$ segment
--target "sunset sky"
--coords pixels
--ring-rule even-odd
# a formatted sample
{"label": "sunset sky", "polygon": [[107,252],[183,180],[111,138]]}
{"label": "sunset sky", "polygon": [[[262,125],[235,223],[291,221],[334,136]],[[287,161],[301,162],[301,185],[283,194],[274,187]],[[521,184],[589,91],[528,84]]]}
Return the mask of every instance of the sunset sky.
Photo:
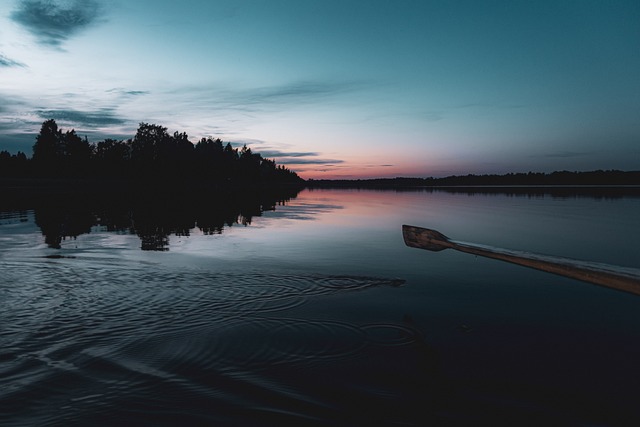
{"label": "sunset sky", "polygon": [[192,142],[209,135],[249,147],[308,178],[360,178],[600,169],[640,170],[640,1],[634,0],[519,1],[303,0],[1,0],[0,5],[0,150],[30,152],[43,120],[54,118],[63,129],[73,128],[94,143],[106,137],[132,138],[140,122],[154,123],[188,133]]}

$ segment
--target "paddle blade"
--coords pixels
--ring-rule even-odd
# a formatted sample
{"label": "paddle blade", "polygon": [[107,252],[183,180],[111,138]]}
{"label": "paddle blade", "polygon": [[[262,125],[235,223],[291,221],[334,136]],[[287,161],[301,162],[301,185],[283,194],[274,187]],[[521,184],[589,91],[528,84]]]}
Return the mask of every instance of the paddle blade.
{"label": "paddle blade", "polygon": [[403,225],[403,236],[405,244],[410,247],[418,248],[433,251],[440,251],[451,247],[449,240],[446,236],[434,230],[407,225]]}

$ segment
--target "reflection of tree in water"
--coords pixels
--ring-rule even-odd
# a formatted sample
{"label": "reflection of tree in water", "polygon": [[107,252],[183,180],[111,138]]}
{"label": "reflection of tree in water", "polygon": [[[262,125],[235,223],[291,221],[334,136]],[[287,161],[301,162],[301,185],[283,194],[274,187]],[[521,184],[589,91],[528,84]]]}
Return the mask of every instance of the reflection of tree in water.
{"label": "reflection of tree in water", "polygon": [[44,205],[35,209],[35,222],[45,237],[45,243],[51,248],[60,249],[62,241],[68,238],[75,238],[81,234],[90,233],[91,227],[95,224],[94,217],[89,210],[84,209],[81,205],[71,206],[64,204],[54,204],[52,205]]}
{"label": "reflection of tree in water", "polygon": [[193,212],[191,211],[189,203],[184,203],[183,200],[174,200],[172,204],[169,200],[158,197],[153,197],[142,201],[138,201],[133,207],[122,207],[125,209],[130,209],[132,220],[130,224],[129,229],[132,234],[137,234],[141,240],[141,250],[149,250],[164,251],[168,250],[169,240],[169,234],[188,236],[189,230],[194,227],[195,221],[192,217]]}
{"label": "reflection of tree in water", "polygon": [[76,195],[69,195],[56,199],[55,204],[50,200],[40,202],[35,209],[36,223],[41,230],[49,247],[59,249],[63,240],[91,232],[92,227],[98,227],[103,231],[119,233],[135,234],[141,239],[141,250],[168,251],[170,236],[188,236],[196,228],[206,235],[220,234],[227,227],[239,224],[245,226],[251,224],[252,218],[285,203],[296,196],[299,190],[290,188],[267,190],[215,192],[204,195],[195,192],[179,193],[167,193],[127,194],[110,197],[87,197]]}
{"label": "reflection of tree in water", "polygon": [[152,234],[140,233],[138,235],[141,240],[141,250],[160,251],[168,251],[169,240],[168,236],[161,233]]}

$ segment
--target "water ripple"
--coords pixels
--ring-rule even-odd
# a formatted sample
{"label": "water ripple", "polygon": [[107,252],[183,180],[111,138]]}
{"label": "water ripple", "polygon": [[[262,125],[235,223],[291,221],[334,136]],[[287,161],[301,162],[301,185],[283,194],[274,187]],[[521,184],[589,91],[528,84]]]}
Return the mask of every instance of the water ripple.
{"label": "water ripple", "polygon": [[323,407],[311,394],[303,395],[269,376],[280,366],[287,372],[303,372],[320,363],[362,357],[368,347],[400,345],[411,342],[410,329],[395,325],[360,325],[337,320],[295,315],[300,307],[318,298],[383,286],[399,286],[403,281],[376,277],[220,272],[192,269],[172,270],[163,266],[109,259],[101,260],[80,255],[75,258],[33,259],[0,263],[5,278],[0,282],[0,296],[3,304],[0,317],[0,407],[13,408],[10,413],[0,413],[0,423],[8,425],[51,425],[113,419],[115,425],[142,410],[157,414],[167,407],[167,420],[186,412],[202,422],[211,420],[195,402],[204,400],[213,402],[233,419],[243,404],[277,413],[279,406],[265,403],[272,399]]}

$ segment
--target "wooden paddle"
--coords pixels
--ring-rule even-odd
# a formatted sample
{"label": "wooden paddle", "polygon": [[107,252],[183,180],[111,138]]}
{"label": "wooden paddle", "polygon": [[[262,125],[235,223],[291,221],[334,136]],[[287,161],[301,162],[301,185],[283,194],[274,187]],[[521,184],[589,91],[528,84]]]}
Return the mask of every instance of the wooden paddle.
{"label": "wooden paddle", "polygon": [[490,247],[482,245],[451,240],[437,231],[429,229],[407,225],[403,225],[403,235],[406,246],[434,251],[440,251],[448,248],[485,257],[497,259],[564,276],[622,291],[640,295],[640,270],[577,260]]}

